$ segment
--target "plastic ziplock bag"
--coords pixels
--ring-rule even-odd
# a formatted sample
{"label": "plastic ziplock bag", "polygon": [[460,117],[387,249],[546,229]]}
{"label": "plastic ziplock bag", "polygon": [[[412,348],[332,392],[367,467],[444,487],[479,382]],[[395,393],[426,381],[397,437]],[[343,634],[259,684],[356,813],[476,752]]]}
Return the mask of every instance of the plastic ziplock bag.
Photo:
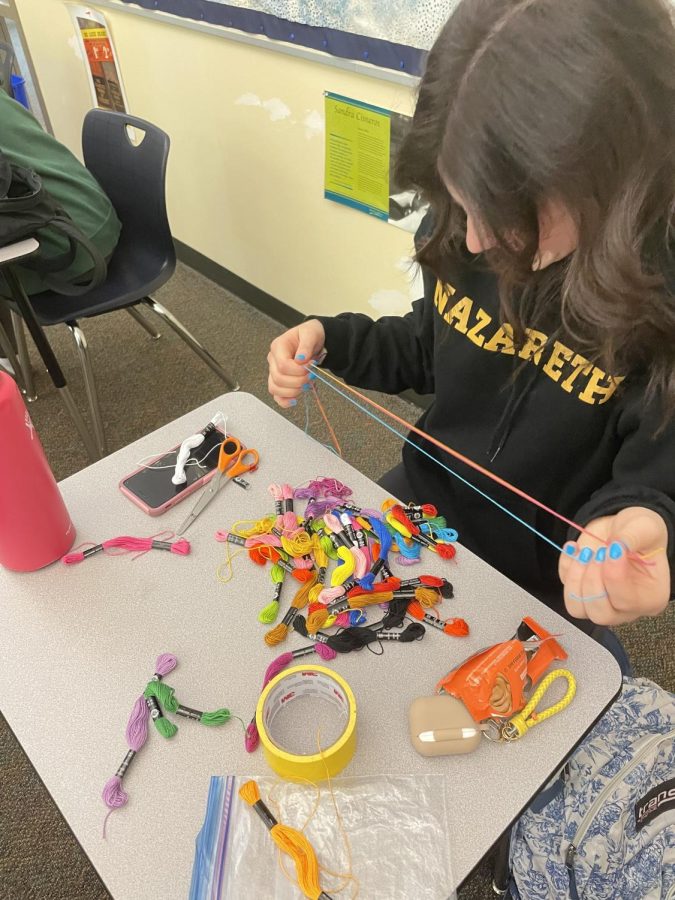
{"label": "plastic ziplock bag", "polygon": [[[330,890],[345,883],[328,874],[321,874],[321,888],[335,898],[359,897],[368,900],[454,900],[448,833],[450,826],[448,812],[450,800],[443,776],[395,776],[343,777],[332,782],[334,797],[351,850],[351,871],[357,881],[348,883],[339,891]],[[239,798],[238,790],[248,778],[240,776],[213,776],[210,783],[205,820],[197,838],[189,900],[298,900],[303,896],[295,880],[289,881],[280,868],[277,847],[256,812]],[[336,873],[349,873],[349,859],[329,788],[323,784],[317,806],[318,788],[265,777],[256,779],[262,798],[280,823],[301,830],[316,806],[305,832],[318,857],[320,865]],[[295,876],[293,860],[284,856],[287,871]]]}

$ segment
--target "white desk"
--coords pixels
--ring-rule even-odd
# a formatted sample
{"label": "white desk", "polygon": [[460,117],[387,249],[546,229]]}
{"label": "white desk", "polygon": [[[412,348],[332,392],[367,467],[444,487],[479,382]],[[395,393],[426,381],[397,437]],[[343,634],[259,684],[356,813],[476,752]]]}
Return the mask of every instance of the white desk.
{"label": "white desk", "polygon": [[[36,574],[20,575],[0,570],[0,708],[113,897],[124,900],[187,896],[195,839],[203,818],[210,774],[268,774],[261,751],[247,755],[238,723],[210,729],[182,719],[177,737],[166,742],[151,728],[149,740],[132,765],[124,784],[131,801],[109,819],[107,842],[100,835],[105,810],[99,793],[126,753],[124,730],[131,705],[151,676],[158,653],[175,652],[180,664],[168,680],[183,703],[206,710],[226,706],[247,720],[254,711],[264,670],[273,657],[304,642],[294,634],[280,648],[268,649],[256,614],[272,594],[269,573],[252,565],[243,555],[235,560],[235,577],[227,586],[218,583],[215,572],[225,549],[212,538],[216,529],[271,511],[270,482],[298,484],[318,475],[333,475],[350,486],[359,505],[377,507],[385,495],[379,488],[251,395],[227,394],[65,480],[61,487],[78,532],[77,541],[100,541],[121,534],[143,535],[178,527],[195,499],[190,498],[160,519],[150,519],[117,491],[117,482],[148,454],[160,453],[204,426],[217,409],[228,414],[228,429],[260,452],[261,462],[248,492],[229,484],[188,532],[194,550],[188,558],[156,551],[136,560],[99,555],[70,568],[58,563]],[[425,553],[419,572],[446,574],[455,586],[455,599],[441,606],[443,617],[464,616],[471,625],[471,636],[460,640],[429,629],[424,640],[410,645],[387,644],[382,658],[365,652],[341,655],[331,663],[351,685],[358,704],[358,749],[345,774],[444,773],[452,781],[457,825],[448,836],[456,883],[462,881],[605,709],[620,689],[620,669],[608,652],[460,546],[455,565]],[[423,760],[413,750],[407,735],[407,707],[415,696],[432,693],[437,680],[471,652],[512,635],[522,616],[530,614],[561,638],[578,681],[578,694],[572,706],[512,746],[485,744],[471,756]]]}

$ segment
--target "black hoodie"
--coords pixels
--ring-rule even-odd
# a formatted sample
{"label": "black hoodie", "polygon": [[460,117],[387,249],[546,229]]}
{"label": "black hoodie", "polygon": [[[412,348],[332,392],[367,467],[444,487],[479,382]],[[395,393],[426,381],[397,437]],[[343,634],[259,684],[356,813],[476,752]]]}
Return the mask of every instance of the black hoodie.
{"label": "black hoodie", "polygon": [[[558,329],[554,320],[548,334],[528,329],[529,343],[519,352],[514,349],[508,325],[501,327],[496,276],[482,267],[471,265],[445,284],[424,270],[424,295],[406,316],[373,320],[362,314],[345,313],[333,318],[318,317],[325,329],[327,355],[322,364],[354,386],[395,394],[407,389],[435,396],[432,405],[419,420],[417,426],[580,525],[630,506],[648,507],[661,515],[668,525],[670,570],[675,573],[675,427],[672,421],[658,434],[661,410],[645,403],[645,380],[639,377],[614,378],[585,360],[566,339],[548,340]],[[408,482],[416,500],[435,504],[459,533],[460,542],[524,588],[558,610],[562,609],[562,589],[557,572],[559,554],[555,549],[406,443],[402,457]],[[575,532],[569,532],[566,525],[411,433],[409,438],[561,546]]]}

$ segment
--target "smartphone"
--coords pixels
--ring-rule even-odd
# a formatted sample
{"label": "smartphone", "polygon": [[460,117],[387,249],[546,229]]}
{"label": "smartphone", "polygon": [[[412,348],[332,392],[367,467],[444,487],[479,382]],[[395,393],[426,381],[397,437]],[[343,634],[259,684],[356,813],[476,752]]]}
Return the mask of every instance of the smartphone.
{"label": "smartphone", "polygon": [[172,481],[180,444],[164,455],[156,458],[120,481],[119,488],[128,498],[150,516],[159,516],[196,491],[210,480],[217,467],[219,453],[218,448],[224,439],[224,433],[216,428],[208,434],[200,446],[191,451],[191,459],[196,459],[198,463],[190,462],[185,468],[186,482],[175,486]]}

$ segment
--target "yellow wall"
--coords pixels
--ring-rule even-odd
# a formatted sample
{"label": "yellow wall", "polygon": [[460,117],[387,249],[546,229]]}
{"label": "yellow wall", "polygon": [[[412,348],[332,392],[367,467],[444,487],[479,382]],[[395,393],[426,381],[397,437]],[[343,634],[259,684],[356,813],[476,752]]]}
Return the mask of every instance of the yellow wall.
{"label": "yellow wall", "polygon": [[[375,292],[391,291],[394,303],[409,297],[407,277],[396,265],[412,251],[412,236],[389,225],[323,199],[323,132],[310,137],[304,121],[314,110],[323,118],[323,91],[330,90],[409,114],[414,99],[408,88],[167,23],[152,21],[124,10],[102,9],[112,32],[131,113],[151,120],[169,133],[172,141],[168,181],[169,213],[175,237],[301,312],[334,312],[351,309],[377,314],[368,302]],[[56,136],[78,153],[81,121],[91,102],[83,61],[76,52],[70,16],[63,0],[15,0]],[[236,102],[246,95],[255,95],[270,108]],[[279,99],[291,113],[273,122]]]}

